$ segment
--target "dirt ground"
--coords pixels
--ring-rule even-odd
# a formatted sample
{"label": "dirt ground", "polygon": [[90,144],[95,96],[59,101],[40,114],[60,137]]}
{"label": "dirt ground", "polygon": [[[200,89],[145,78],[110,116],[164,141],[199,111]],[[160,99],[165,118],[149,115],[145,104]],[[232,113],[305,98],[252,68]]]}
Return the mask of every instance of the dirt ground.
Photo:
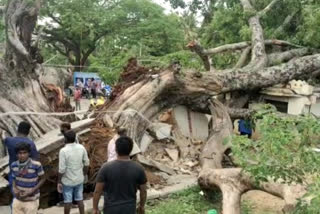
{"label": "dirt ground", "polygon": [[252,212],[252,213],[257,214],[280,214],[283,212],[281,211],[285,204],[283,200],[270,194],[261,191],[255,190],[253,190],[246,193],[242,196],[242,203],[243,203],[247,204]]}

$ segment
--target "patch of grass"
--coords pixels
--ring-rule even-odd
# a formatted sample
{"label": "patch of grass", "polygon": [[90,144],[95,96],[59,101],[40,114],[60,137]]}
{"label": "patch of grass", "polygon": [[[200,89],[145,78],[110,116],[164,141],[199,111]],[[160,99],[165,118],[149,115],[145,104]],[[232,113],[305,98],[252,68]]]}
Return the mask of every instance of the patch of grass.
{"label": "patch of grass", "polygon": [[211,209],[216,209],[220,214],[221,204],[221,192],[213,192],[204,196],[200,194],[201,190],[199,187],[194,187],[187,190],[174,194],[170,195],[167,199],[155,201],[148,202],[146,209],[146,214],[207,214],[207,211]]}

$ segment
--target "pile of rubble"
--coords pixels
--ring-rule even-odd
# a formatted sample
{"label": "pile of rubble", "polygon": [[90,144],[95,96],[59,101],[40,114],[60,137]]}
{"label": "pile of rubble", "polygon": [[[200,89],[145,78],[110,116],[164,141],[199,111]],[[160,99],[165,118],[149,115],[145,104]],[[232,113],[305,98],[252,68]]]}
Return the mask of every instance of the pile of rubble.
{"label": "pile of rubble", "polygon": [[[207,115],[191,111],[183,106],[178,106],[162,113],[150,123],[150,127],[145,132],[140,142],[137,142],[142,154],[137,155],[137,161],[141,163],[146,169],[149,182],[150,188],[159,189],[177,182],[175,178],[183,176],[196,177],[200,170],[199,157],[203,147],[209,136],[209,124],[211,120],[211,115]],[[81,138],[81,140],[87,149],[91,160],[90,173],[90,182],[94,182],[94,179],[100,167],[107,159],[107,151],[108,143],[115,133],[114,129],[105,127],[110,127],[110,123],[105,125],[108,121],[100,119],[95,121],[91,128],[91,132]]]}

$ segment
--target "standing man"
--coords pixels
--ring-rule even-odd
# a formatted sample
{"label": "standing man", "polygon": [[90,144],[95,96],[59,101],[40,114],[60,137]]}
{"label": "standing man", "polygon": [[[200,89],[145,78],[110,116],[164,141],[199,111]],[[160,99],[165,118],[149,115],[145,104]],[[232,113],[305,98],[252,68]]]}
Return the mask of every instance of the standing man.
{"label": "standing man", "polygon": [[74,94],[75,108],[76,111],[81,110],[81,106],[80,102],[81,100],[82,92],[79,86],[76,86],[76,89]]}
{"label": "standing man", "polygon": [[[121,137],[127,136],[127,129],[122,127],[116,127],[117,134],[115,134],[113,138],[109,141],[108,145],[107,156],[107,162],[110,162],[116,160],[117,158],[116,146],[115,143],[118,138]],[[131,151],[129,156],[132,158],[138,154],[139,153],[141,153],[141,151],[137,144],[133,141],[133,147]]]}
{"label": "standing man", "polygon": [[115,143],[118,138],[126,136],[127,131],[125,130],[127,129],[120,127],[118,127],[116,128],[117,134],[115,134],[113,138],[109,141],[108,146],[108,150],[107,161],[110,162],[116,160],[117,160],[116,145]]}
{"label": "standing man", "polygon": [[[71,124],[67,122],[65,122],[61,124],[60,127],[60,131],[63,136],[66,132],[67,132],[71,130]],[[77,135],[76,134],[76,138],[75,142],[78,143],[79,143],[79,139]]]}
{"label": "standing man", "polygon": [[94,78],[92,78],[91,81],[91,90],[92,98],[95,99],[96,99],[96,94],[97,84]]}
{"label": "standing man", "polygon": [[11,165],[13,181],[13,189],[15,197],[13,201],[12,208],[12,214],[36,214],[39,206],[40,188],[45,182],[44,172],[41,163],[30,158],[31,148],[30,144],[22,142],[17,145],[15,150],[17,154],[18,160],[12,163]]}
{"label": "standing man", "polygon": [[76,86],[80,88],[80,90],[82,90],[84,86],[80,78],[78,78],[77,81]]}
{"label": "standing man", "polygon": [[[24,142],[30,145],[30,158],[34,160],[39,160],[39,154],[36,147],[34,142],[30,139],[28,137],[31,127],[31,126],[28,122],[24,121],[23,121],[19,123],[17,131],[17,136],[15,137],[7,137],[4,141],[4,143],[8,151],[9,159],[9,167],[13,162],[17,161],[17,154],[15,149],[18,143],[23,142]],[[13,193],[12,184],[13,179],[12,175],[12,171],[11,167],[10,167],[9,176],[8,174],[9,186],[12,193]]]}
{"label": "standing man", "polygon": [[133,147],[133,142],[131,138],[127,137],[121,137],[116,140],[116,151],[118,156],[117,160],[106,163],[102,166],[98,174],[93,200],[93,214],[99,214],[98,205],[100,197],[104,192],[104,209],[103,213],[108,214],[136,214],[136,193],[139,188],[140,194],[140,204],[138,208],[138,214],[145,214],[145,204],[147,196],[147,190],[146,186],[147,180],[145,172],[142,166],[133,161],[131,161],[129,155]]}
{"label": "standing man", "polygon": [[64,214],[69,214],[72,204],[73,198],[77,202],[79,209],[80,214],[84,214],[83,191],[84,176],[87,174],[89,166],[89,160],[86,149],[80,144],[75,143],[76,138],[76,134],[72,131],[68,131],[64,133],[66,146],[60,150],[59,155],[59,170],[58,183],[57,188],[58,192],[63,193],[64,203]]}

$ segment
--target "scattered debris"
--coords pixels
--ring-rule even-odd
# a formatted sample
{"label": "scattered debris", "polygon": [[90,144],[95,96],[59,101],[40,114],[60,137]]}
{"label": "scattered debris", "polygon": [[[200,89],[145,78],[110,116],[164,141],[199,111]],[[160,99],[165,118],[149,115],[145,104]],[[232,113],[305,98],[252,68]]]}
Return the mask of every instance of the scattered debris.
{"label": "scattered debris", "polygon": [[172,175],[176,174],[174,170],[171,168],[165,165],[153,160],[150,160],[141,155],[137,155],[139,156],[137,158],[140,163],[147,166],[156,168],[163,172],[168,173],[166,174]]}
{"label": "scattered debris", "polygon": [[172,111],[171,109],[167,111],[161,114],[160,114],[158,118],[159,122],[170,123],[170,122],[172,118]]}
{"label": "scattered debris", "polygon": [[176,149],[168,149],[166,148],[165,150],[171,159],[175,162],[177,162],[179,158],[179,151]]}
{"label": "scattered debris", "polygon": [[148,182],[151,187],[151,188],[160,189],[164,184],[165,186],[165,179],[162,177],[154,173],[147,169],[146,170],[146,174]]}

